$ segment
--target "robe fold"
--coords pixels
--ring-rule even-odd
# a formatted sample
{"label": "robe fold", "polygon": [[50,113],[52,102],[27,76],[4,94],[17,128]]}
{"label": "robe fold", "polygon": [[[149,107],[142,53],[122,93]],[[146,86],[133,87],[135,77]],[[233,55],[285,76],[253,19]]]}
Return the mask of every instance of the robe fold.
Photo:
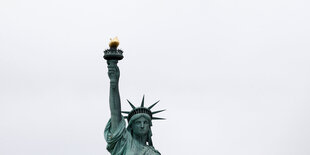
{"label": "robe fold", "polygon": [[126,124],[124,119],[122,116],[122,119],[116,130],[112,133],[110,132],[111,126],[111,120],[109,120],[104,131],[104,137],[108,144],[107,146],[107,150],[112,154],[110,155],[160,155],[160,153],[151,146],[145,145],[147,146],[144,146],[140,144],[133,139],[131,134],[127,131],[126,126]]}

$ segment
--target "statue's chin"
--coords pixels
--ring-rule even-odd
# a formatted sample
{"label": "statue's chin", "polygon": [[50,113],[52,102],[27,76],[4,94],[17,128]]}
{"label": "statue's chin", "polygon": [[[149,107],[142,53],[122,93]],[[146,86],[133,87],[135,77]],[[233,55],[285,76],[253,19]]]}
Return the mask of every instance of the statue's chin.
{"label": "statue's chin", "polygon": [[136,136],[141,137],[147,136],[147,132],[138,132],[134,133]]}

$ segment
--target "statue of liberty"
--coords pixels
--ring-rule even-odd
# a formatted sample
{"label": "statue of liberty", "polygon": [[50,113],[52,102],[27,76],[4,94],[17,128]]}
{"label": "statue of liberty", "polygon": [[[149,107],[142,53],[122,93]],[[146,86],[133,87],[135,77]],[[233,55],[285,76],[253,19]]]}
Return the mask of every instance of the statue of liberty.
{"label": "statue of liberty", "polygon": [[[155,102],[155,103],[148,107],[144,107],[144,95],[140,107],[135,107],[131,102],[127,100],[133,110],[129,111],[121,111],[121,103],[119,91],[119,81],[120,73],[119,69],[117,65],[118,61],[123,58],[122,51],[117,48],[119,42],[117,38],[110,41],[110,49],[104,51],[105,54],[104,57],[107,61],[108,67],[108,74],[110,81],[110,88],[109,101],[111,116],[110,120],[108,122],[104,131],[104,136],[107,143],[107,150],[113,155],[160,155],[160,152],[155,149],[153,145],[152,138],[152,133],[151,128],[152,124],[152,120],[157,119],[162,119],[164,118],[153,117],[153,114],[158,113],[165,110],[161,110],[152,112],[151,108],[155,106],[159,101]],[[126,126],[125,119],[127,119],[128,123],[127,129]],[[121,113],[129,114],[123,117]]]}

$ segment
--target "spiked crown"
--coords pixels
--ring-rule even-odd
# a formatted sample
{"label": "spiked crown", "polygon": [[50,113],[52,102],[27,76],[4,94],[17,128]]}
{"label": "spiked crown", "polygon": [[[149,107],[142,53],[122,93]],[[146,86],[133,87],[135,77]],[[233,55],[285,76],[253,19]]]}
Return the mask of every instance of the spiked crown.
{"label": "spiked crown", "polygon": [[164,111],[166,110],[161,110],[152,112],[151,109],[152,108],[160,101],[155,102],[155,103],[148,107],[144,107],[144,94],[142,100],[141,105],[140,107],[136,107],[128,100],[127,100],[130,105],[132,108],[132,110],[130,111],[123,111],[121,112],[129,115],[124,117],[125,118],[128,120],[128,123],[132,117],[133,116],[136,114],[140,114],[141,113],[149,115],[152,120],[163,120],[166,118],[154,117],[153,116],[154,114],[159,113],[163,111]]}

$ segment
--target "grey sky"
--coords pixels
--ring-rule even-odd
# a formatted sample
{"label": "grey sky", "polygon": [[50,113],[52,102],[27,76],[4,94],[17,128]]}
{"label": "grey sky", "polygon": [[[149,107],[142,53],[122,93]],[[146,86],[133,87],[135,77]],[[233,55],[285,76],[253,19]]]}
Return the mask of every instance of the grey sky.
{"label": "grey sky", "polygon": [[124,52],[124,59],[119,62],[121,72],[120,87],[123,110],[131,109],[124,100],[128,99],[138,105],[145,93],[146,106],[160,100],[155,110],[168,109],[158,116],[167,117],[167,121],[157,121],[152,124],[154,146],[164,155],[188,154],[199,155],[310,155],[310,104],[310,45],[310,2],[305,0],[266,0],[254,1],[240,0],[180,1],[146,0],[116,1],[92,0],[87,1],[59,0],[48,1],[32,0],[5,0],[0,3],[0,155],[108,155],[103,135],[103,130],[109,118],[108,97],[108,80],[106,63],[102,51],[108,47],[109,38],[118,36],[120,40],[120,47]]}

